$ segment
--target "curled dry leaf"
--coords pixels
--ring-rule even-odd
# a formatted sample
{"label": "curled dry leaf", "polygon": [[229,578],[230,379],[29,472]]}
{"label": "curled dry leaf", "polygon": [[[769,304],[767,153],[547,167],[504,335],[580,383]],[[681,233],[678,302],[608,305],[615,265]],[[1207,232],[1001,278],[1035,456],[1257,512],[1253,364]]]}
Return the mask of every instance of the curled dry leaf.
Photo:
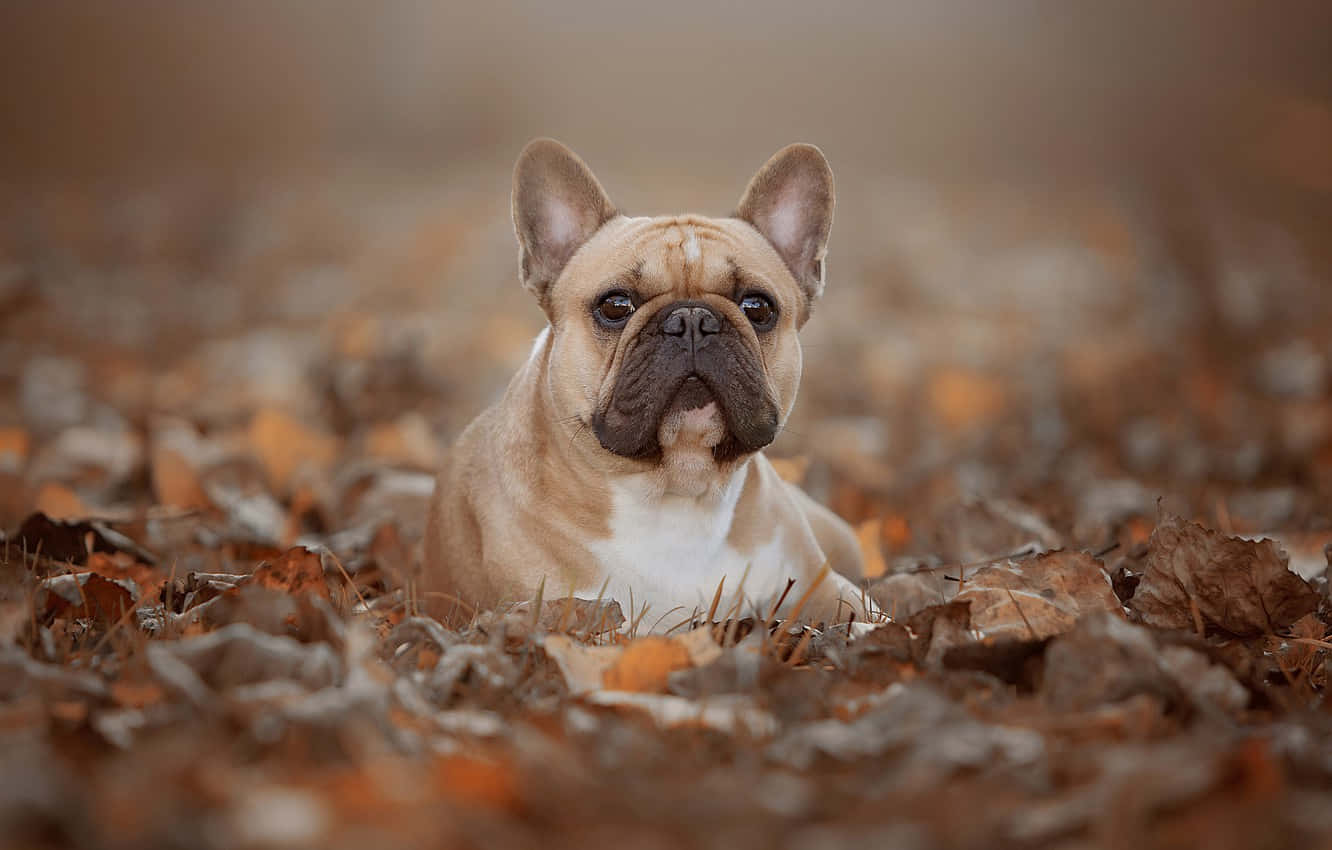
{"label": "curled dry leaf", "polygon": [[1160,521],[1150,539],[1145,571],[1129,606],[1144,623],[1161,628],[1194,629],[1200,623],[1241,637],[1268,634],[1287,627],[1319,607],[1319,595],[1307,582],[1289,570],[1285,559],[1272,540],[1252,541],[1224,535],[1169,514]]}
{"label": "curled dry leaf", "polygon": [[1022,562],[1010,561],[988,565],[967,579],[965,586],[955,599],[971,601],[971,626],[987,634],[1009,634],[1032,639],[1044,638],[1065,632],[1083,615],[1101,611],[1122,614],[1122,608],[1100,561],[1083,552],[1056,551]]}

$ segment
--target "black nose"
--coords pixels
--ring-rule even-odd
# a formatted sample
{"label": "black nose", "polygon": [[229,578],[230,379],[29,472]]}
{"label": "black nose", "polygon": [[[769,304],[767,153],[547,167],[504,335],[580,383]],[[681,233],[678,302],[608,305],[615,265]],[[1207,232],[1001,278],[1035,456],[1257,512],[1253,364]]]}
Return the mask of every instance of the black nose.
{"label": "black nose", "polygon": [[692,304],[668,308],[667,314],[661,325],[662,334],[677,337],[684,348],[694,351],[706,345],[709,337],[720,332],[722,327],[720,317],[708,307]]}

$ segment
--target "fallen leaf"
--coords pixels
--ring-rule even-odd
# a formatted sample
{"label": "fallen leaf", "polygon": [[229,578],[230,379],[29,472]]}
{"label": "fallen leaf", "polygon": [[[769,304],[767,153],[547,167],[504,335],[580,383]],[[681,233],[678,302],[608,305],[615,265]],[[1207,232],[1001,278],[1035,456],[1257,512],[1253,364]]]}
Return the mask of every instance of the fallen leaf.
{"label": "fallen leaf", "polygon": [[33,506],[35,510],[57,520],[79,520],[87,517],[93,512],[72,489],[58,482],[48,481],[41,486],[34,500]]}
{"label": "fallen leaf", "polygon": [[603,684],[606,689],[639,692],[662,693],[666,691],[669,674],[674,671],[691,667],[691,659],[688,650],[675,639],[661,636],[647,636],[635,640],[625,645],[624,650],[603,674]]}
{"label": "fallen leaf", "polygon": [[1286,560],[1271,540],[1255,542],[1236,537],[1229,537],[1169,514],[1160,521],[1150,540],[1143,577],[1128,605],[1144,623],[1161,628],[1195,629],[1195,612],[1203,623],[1241,637],[1271,634],[1317,609],[1320,596],[1308,583],[1287,568]]}
{"label": "fallen leaf", "polygon": [[929,606],[907,619],[906,624],[913,636],[912,648],[913,660],[919,667],[936,667],[941,663],[944,655],[949,649],[974,641],[970,620],[970,602],[965,600],[955,600],[946,604]]}
{"label": "fallen leaf", "polygon": [[65,617],[94,619],[102,623],[115,623],[134,606],[139,596],[138,588],[131,579],[109,579],[95,573],[88,572],[51,577],[39,584],[34,604],[43,619]]}
{"label": "fallen leaf", "polygon": [[253,573],[252,582],[257,585],[295,595],[309,593],[331,601],[331,594],[324,576],[321,554],[304,547],[293,547],[285,552],[278,559],[260,564]]}
{"label": "fallen leaf", "polygon": [[152,486],[155,497],[160,504],[182,509],[196,509],[209,507],[211,503],[203,489],[198,473],[182,454],[169,447],[159,445],[154,447],[150,458]]}
{"label": "fallen leaf", "polygon": [[723,655],[723,651],[713,638],[710,627],[703,627],[678,636],[669,637],[653,635],[639,638],[614,646],[589,646],[560,634],[548,635],[543,642],[543,649],[555,661],[571,691],[580,694],[604,689],[625,691],[662,693],[667,691],[670,673],[710,665]]}
{"label": "fallen leaf", "polygon": [[941,570],[890,574],[871,581],[867,588],[871,597],[883,612],[893,619],[902,621],[931,606],[947,601],[947,594],[953,592],[949,585],[955,588],[955,583],[948,583],[943,580]]}
{"label": "fallen leaf", "polygon": [[1094,611],[1105,611],[1122,615],[1121,606],[1100,561],[1083,552],[1056,551],[1023,561],[1007,561],[986,566],[968,578],[955,599],[971,601],[971,626],[989,635],[1006,634],[1032,639],[1038,639],[1066,632],[1081,616]]}
{"label": "fallen leaf", "polygon": [[543,640],[542,647],[548,656],[555,661],[570,692],[575,695],[585,694],[603,688],[603,675],[618,659],[623,651],[623,646],[589,646],[579,643],[564,635],[549,635]]}
{"label": "fallen leaf", "polygon": [[341,442],[335,437],[310,427],[281,411],[269,407],[258,411],[251,420],[247,434],[250,445],[263,464],[271,486],[277,491],[285,493],[291,485],[293,476],[304,467],[326,468],[337,458]]}
{"label": "fallen leaf", "polygon": [[114,553],[124,551],[147,563],[155,563],[157,559],[124,536],[99,523],[83,521],[60,521],[38,511],[25,519],[13,539],[30,554],[40,551],[42,556],[56,562],[66,562],[80,565],[85,564],[90,552]]}

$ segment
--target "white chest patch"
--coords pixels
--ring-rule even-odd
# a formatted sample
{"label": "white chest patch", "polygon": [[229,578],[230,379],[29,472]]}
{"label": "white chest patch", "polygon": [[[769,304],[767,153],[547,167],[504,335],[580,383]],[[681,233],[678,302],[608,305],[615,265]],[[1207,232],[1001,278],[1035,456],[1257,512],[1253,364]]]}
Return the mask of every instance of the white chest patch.
{"label": "white chest patch", "polygon": [[[719,583],[725,575],[726,582],[720,607],[723,613],[733,603],[742,576],[748,567],[743,592],[748,602],[741,615],[750,615],[756,602],[766,616],[768,606],[785,587],[787,578],[796,576],[800,565],[788,562],[791,556],[780,529],[775,529],[773,537],[751,552],[740,552],[726,542],[744,481],[744,471],[740,469],[720,495],[701,499],[652,493],[654,485],[646,475],[629,479],[613,488],[610,538],[596,541],[589,546],[609,581],[605,596],[622,601],[631,620],[648,605],[641,629],[667,629],[697,613],[706,614]],[[599,588],[580,588],[575,595],[594,597]],[[627,611],[631,590],[635,613]]]}

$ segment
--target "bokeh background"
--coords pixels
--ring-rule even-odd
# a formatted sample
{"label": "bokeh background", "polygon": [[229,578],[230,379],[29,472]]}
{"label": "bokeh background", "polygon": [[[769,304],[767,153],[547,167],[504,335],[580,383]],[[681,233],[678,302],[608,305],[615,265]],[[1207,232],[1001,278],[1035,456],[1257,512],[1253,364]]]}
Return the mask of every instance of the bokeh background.
{"label": "bokeh background", "polygon": [[[160,444],[188,457],[192,439],[260,438],[275,420],[330,479],[368,455],[425,473],[452,436],[501,389],[543,321],[519,285],[508,213],[509,166],[528,138],[553,135],[580,151],[625,211],[728,213],[752,171],[786,142],[813,141],[827,153],[839,182],[827,295],[805,332],[807,373],[796,415],[774,453],[797,458],[807,487],[855,521],[884,516],[881,545],[890,557],[938,551],[948,506],[988,499],[1018,500],[1088,546],[1123,517],[1150,514],[1159,495],[1212,522],[1242,530],[1326,527],[1332,486],[1332,285],[1332,6],[1324,2],[737,2],[401,3],[122,0],[114,4],[48,0],[0,7],[0,488],[0,520],[10,529],[37,504],[51,513],[113,513],[159,502],[194,502],[153,466]],[[344,491],[314,488],[299,522],[329,530],[346,524]],[[289,505],[301,488],[269,478]]]}

